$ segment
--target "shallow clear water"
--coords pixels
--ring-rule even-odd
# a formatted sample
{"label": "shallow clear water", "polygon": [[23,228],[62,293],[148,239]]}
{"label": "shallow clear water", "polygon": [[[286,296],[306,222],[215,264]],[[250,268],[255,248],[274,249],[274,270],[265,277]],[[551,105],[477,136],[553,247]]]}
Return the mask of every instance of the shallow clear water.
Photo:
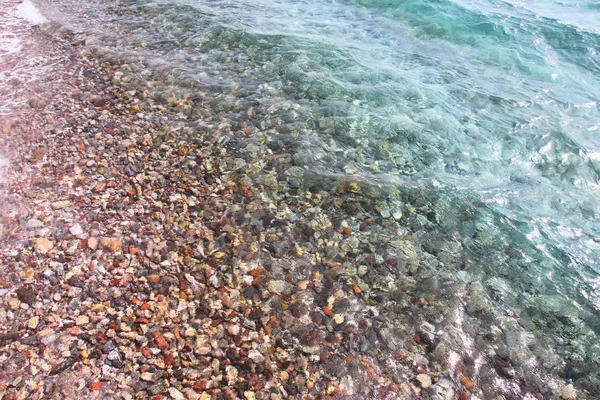
{"label": "shallow clear water", "polygon": [[109,53],[112,47],[128,48],[147,59],[148,70],[140,72],[150,79],[160,75],[174,86],[164,97],[176,99],[191,85],[223,101],[210,105],[220,112],[240,98],[251,108],[262,110],[261,123],[286,124],[293,133],[289,139],[281,139],[293,155],[294,163],[324,178],[346,176],[397,190],[395,199],[411,217],[404,220],[410,230],[424,232],[419,245],[446,262],[431,268],[432,274],[454,271],[461,280],[480,281],[501,308],[522,310],[534,324],[527,329],[552,335],[579,370],[593,369],[600,353],[597,337],[600,332],[600,137],[600,7],[594,1],[405,0],[281,0],[199,1],[195,0],[146,1],[78,2],[88,21],[78,28],[96,31],[97,39],[89,42]]}
{"label": "shallow clear water", "polygon": [[8,0],[3,2],[0,11],[0,116],[10,116],[14,107],[22,106],[28,86],[40,81],[44,75],[59,63],[61,55],[49,49],[40,48],[32,39],[31,29],[48,21],[39,11],[30,0],[20,1]]}

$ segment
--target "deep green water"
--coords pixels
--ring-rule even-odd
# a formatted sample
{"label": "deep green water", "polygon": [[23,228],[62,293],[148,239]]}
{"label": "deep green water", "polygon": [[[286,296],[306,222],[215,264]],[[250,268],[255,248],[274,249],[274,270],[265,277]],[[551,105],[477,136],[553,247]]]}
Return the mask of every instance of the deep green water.
{"label": "deep green water", "polygon": [[[347,176],[395,189],[395,200],[414,215],[404,220],[409,230],[429,233],[421,243],[429,252],[446,261],[435,269],[455,272],[458,279],[480,282],[500,308],[522,310],[534,324],[526,328],[554,336],[563,356],[584,374],[592,374],[600,358],[600,219],[600,6],[595,1],[404,0],[274,0],[204,1],[197,0],[145,1],[87,3],[88,18],[102,20],[96,27],[99,47],[143,48],[149,58],[148,79],[164,69],[174,88],[168,96],[178,97],[187,87],[198,86],[224,100],[213,105],[217,111],[224,111],[233,94],[262,109],[267,119],[287,124],[294,134],[288,147],[295,164],[324,178]],[[115,25],[127,35],[116,35]]]}

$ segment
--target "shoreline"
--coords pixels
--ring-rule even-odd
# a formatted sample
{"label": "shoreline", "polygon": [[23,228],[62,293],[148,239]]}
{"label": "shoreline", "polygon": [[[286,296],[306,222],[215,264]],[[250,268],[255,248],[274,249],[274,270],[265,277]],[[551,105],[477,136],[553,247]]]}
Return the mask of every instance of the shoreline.
{"label": "shoreline", "polygon": [[[383,216],[375,207],[377,187],[353,180],[334,180],[331,188],[303,188],[304,171],[294,170],[284,150],[265,146],[268,134],[253,126],[250,112],[245,126],[233,126],[190,98],[163,99],[134,76],[142,68],[133,61],[96,58],[73,38],[67,71],[56,73],[44,94],[36,96],[2,141],[20,155],[6,168],[3,201],[2,289],[6,306],[0,318],[8,329],[0,337],[5,354],[0,391],[16,398],[83,398],[247,398],[412,398],[488,398],[497,378],[520,387],[523,395],[565,397],[564,383],[555,378],[540,394],[543,383],[527,384],[526,374],[509,360],[486,354],[488,372],[477,371],[474,359],[447,346],[442,327],[434,325],[450,306],[432,294],[414,297],[419,261],[413,238],[402,225],[402,212]],[[386,314],[405,315],[401,323],[392,323]],[[457,309],[465,308],[456,297],[449,297]],[[447,291],[467,291],[458,282]],[[404,232],[399,241],[390,241],[389,236]]]}

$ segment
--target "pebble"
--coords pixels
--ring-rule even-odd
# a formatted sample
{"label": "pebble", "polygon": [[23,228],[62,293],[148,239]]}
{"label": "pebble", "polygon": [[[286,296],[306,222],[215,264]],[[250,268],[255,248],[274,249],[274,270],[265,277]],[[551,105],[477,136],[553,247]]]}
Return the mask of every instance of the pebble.
{"label": "pebble", "polygon": [[39,323],[39,317],[37,316],[33,316],[28,320],[28,324],[27,324],[30,329],[36,329]]}
{"label": "pebble", "polygon": [[75,223],[69,230],[72,235],[77,236],[83,234],[83,230],[80,224],[79,223]]}
{"label": "pebble", "polygon": [[32,305],[35,301],[37,297],[37,294],[35,290],[29,287],[24,287],[16,290],[16,292],[17,296],[20,301],[29,305]]}
{"label": "pebble", "polygon": [[240,326],[236,324],[232,324],[234,325],[229,325],[227,328],[228,333],[232,335],[233,336],[238,336],[240,332]]}
{"label": "pebble", "polygon": [[96,237],[89,237],[87,240],[87,247],[93,250],[96,250],[98,246],[99,242],[99,239]]}
{"label": "pebble", "polygon": [[45,224],[41,221],[37,219],[31,219],[27,221],[25,226],[26,228],[27,229],[32,230],[42,228],[44,225]]}
{"label": "pebble", "polygon": [[35,276],[35,272],[32,268],[28,268],[22,275],[22,279],[27,280],[31,279]]}
{"label": "pebble", "polygon": [[44,255],[54,248],[54,243],[49,240],[46,238],[39,238],[41,239],[36,239],[34,243],[34,250],[38,253],[42,255]]}
{"label": "pebble", "polygon": [[281,280],[273,280],[268,283],[268,289],[273,293],[280,294],[287,290],[289,290],[290,285],[286,282]]}
{"label": "pebble", "polygon": [[196,329],[192,328],[193,327],[189,327],[185,329],[184,336],[189,337],[194,337],[196,334]]}
{"label": "pebble", "polygon": [[212,352],[212,347],[208,344],[203,344],[195,348],[195,352],[200,355],[206,355]]}
{"label": "pebble", "polygon": [[369,270],[369,267],[365,265],[361,265],[358,267],[358,271],[357,271],[359,276],[363,276],[367,274]]}
{"label": "pebble", "polygon": [[77,323],[75,324],[79,326],[88,324],[90,320],[88,316],[84,315],[77,317],[75,322]]}
{"label": "pebble", "polygon": [[100,240],[99,246],[104,250],[106,250],[114,253],[117,252],[121,251],[122,247],[122,243],[120,239],[112,237],[105,237],[101,239]]}
{"label": "pebble", "polygon": [[19,307],[21,303],[19,299],[17,298],[10,298],[9,301],[9,305],[12,310],[17,310]]}
{"label": "pebble", "polygon": [[180,391],[177,388],[171,387],[168,390],[169,394],[173,400],[185,400],[186,398],[186,396]]}
{"label": "pebble", "polygon": [[263,355],[261,353],[254,349],[252,349],[248,354],[248,358],[249,358],[253,361],[258,364],[262,363],[265,359]]}
{"label": "pebble", "polygon": [[143,372],[145,373],[140,374],[140,379],[147,382],[152,382],[155,380],[155,376],[153,373],[147,372]]}
{"label": "pebble", "polygon": [[426,374],[418,374],[416,377],[416,378],[419,383],[420,387],[424,388],[425,389],[429,388],[432,384],[432,381],[430,376]]}
{"label": "pebble", "polygon": [[61,200],[52,203],[51,206],[54,210],[59,210],[64,208],[69,207],[73,204],[72,203],[70,200]]}
{"label": "pebble", "polygon": [[561,397],[565,400],[576,400],[577,396],[576,395],[576,391],[573,385],[569,384],[562,388],[561,393]]}

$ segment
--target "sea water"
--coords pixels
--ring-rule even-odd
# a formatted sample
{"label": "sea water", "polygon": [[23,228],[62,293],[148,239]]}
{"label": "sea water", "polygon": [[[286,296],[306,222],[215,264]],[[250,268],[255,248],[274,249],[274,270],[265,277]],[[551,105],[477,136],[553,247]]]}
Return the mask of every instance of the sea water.
{"label": "sea water", "polygon": [[[146,73],[150,81],[156,72],[168,70],[175,98],[181,88],[195,86],[218,97],[241,96],[282,119],[297,135],[289,147],[296,165],[324,178],[347,176],[400,192],[397,199],[413,217],[404,219],[408,229],[422,233],[419,245],[443,261],[431,274],[451,271],[455,279],[476,283],[495,301],[490,307],[516,314],[517,322],[528,332],[548,340],[575,373],[565,373],[566,378],[597,377],[600,354],[600,219],[600,7],[595,1],[407,0],[248,0],[229,1],[171,0],[120,1],[44,2],[45,13],[95,37],[88,42],[114,57],[122,57],[128,49],[149,59]],[[516,339],[507,333],[507,344],[530,343],[527,334]]]}

